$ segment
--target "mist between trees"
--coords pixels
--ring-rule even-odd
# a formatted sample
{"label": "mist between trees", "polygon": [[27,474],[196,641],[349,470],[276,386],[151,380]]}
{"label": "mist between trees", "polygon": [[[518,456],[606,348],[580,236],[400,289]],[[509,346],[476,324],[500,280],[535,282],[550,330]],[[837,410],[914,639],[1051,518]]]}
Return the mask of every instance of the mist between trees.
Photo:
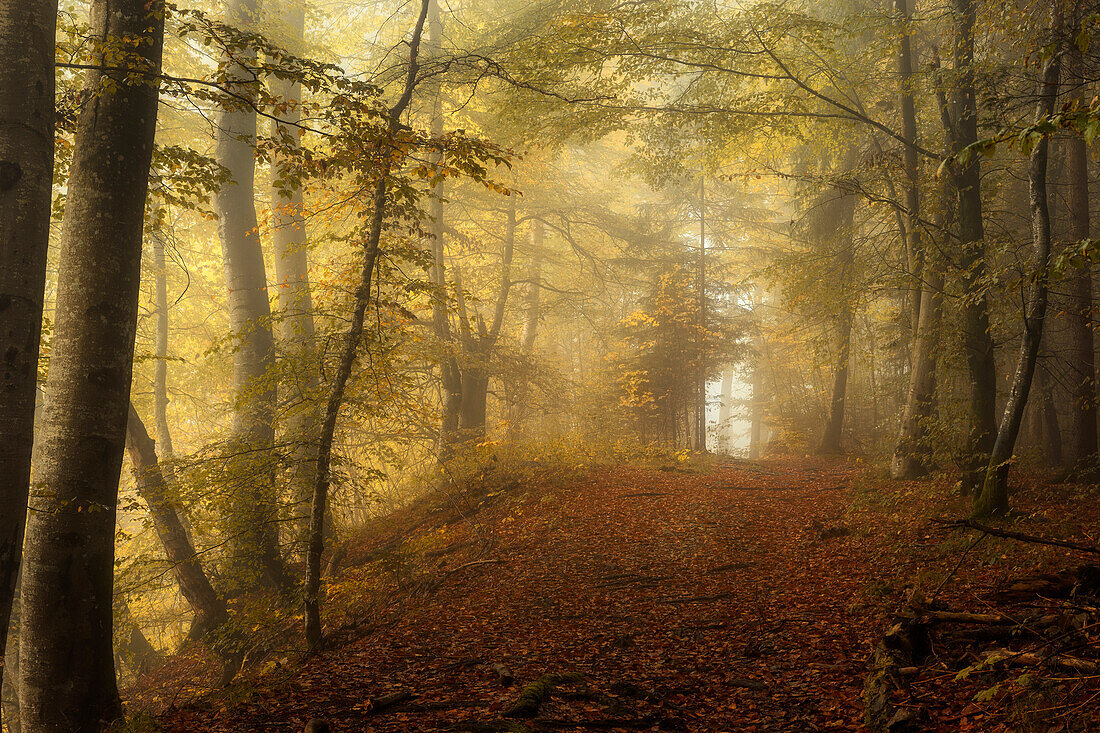
{"label": "mist between trees", "polygon": [[119,689],[177,650],[201,647],[218,659],[220,685],[248,666],[258,628],[273,622],[255,607],[259,598],[302,626],[297,652],[316,652],[326,645],[325,587],[355,529],[433,491],[450,492],[505,465],[588,466],[638,456],[855,454],[903,480],[950,473],[980,518],[1008,513],[1013,468],[1028,461],[1080,481],[1096,478],[1097,434],[1091,206],[1096,198],[1096,3],[842,0],[820,2],[412,0],[194,0],[0,0],[0,375],[0,612],[8,618],[2,718],[10,731],[100,731],[124,714]]}

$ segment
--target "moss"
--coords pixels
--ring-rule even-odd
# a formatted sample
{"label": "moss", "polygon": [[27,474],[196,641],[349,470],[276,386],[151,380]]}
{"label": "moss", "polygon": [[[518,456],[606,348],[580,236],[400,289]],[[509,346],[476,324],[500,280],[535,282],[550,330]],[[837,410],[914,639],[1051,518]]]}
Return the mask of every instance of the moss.
{"label": "moss", "polygon": [[557,686],[581,681],[584,675],[574,672],[569,673],[544,675],[537,680],[527,685],[522,689],[516,702],[505,714],[506,717],[515,718],[529,718],[537,715],[540,707],[549,697],[553,689]]}

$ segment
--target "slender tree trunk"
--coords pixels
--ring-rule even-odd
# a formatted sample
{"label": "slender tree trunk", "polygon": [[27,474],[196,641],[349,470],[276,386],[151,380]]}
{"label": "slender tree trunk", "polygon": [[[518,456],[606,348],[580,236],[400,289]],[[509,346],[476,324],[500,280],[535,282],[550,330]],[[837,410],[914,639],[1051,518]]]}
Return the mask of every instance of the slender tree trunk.
{"label": "slender tree trunk", "polygon": [[1038,433],[1038,444],[1048,465],[1055,468],[1063,466],[1063,444],[1057,409],[1051,393],[1050,378],[1047,369],[1041,361],[1036,367],[1035,382],[1033,389],[1038,399],[1037,404],[1033,404],[1033,408],[1039,428]]}
{"label": "slender tree trunk", "polygon": [[945,277],[939,264],[926,257],[924,282],[918,328],[914,345],[908,397],[904,410],[901,427],[891,466],[891,475],[896,479],[914,479],[927,474],[929,420],[934,416],[936,401],[936,353],[942,316],[942,293]]}
{"label": "slender tree trunk", "polygon": [[[78,733],[100,731],[121,715],[112,648],[115,519],[118,484],[124,448],[134,348],[146,195],[159,99],[155,85],[128,79],[129,74],[91,69],[87,73],[88,97],[78,123],[61,238],[55,321],[43,425],[36,454],[36,476],[28,524],[22,590],[20,649],[20,703],[24,729],[36,733]],[[94,0],[90,17],[97,65],[109,65],[102,55],[116,46],[107,39],[130,39],[133,50],[127,65],[143,67],[151,75],[159,75],[164,27],[164,4],[145,0]]]}
{"label": "slender tree trunk", "polygon": [[[924,268],[921,308],[913,351],[909,390],[897,443],[891,465],[891,475],[896,479],[916,479],[928,473],[930,456],[929,433],[936,409],[936,360],[943,315],[943,293],[945,274],[943,261],[927,252],[922,259]],[[954,219],[953,207],[944,195],[944,211],[940,219],[939,231],[949,231]]]}
{"label": "slender tree trunk", "polygon": [[853,317],[850,309],[846,309],[841,315],[839,330],[839,345],[830,405],[830,410],[824,434],[818,450],[819,454],[836,454],[842,452],[842,441],[850,357],[850,346]]}
{"label": "slender tree trunk", "polygon": [[[996,369],[985,281],[986,276],[983,215],[979,156],[974,156],[967,166],[954,173],[957,199],[962,280],[964,291],[964,349],[970,380],[970,423],[961,489],[964,494],[976,493],[980,486],[997,431],[996,408]],[[956,152],[978,141],[978,118],[973,68],[976,18],[976,0],[953,0],[955,16],[955,56],[956,84],[954,108],[954,140]]]}
{"label": "slender tree trunk", "polygon": [[[279,554],[277,531],[277,500],[272,462],[276,393],[274,382],[269,378],[274,362],[274,344],[263,251],[258,235],[254,195],[254,154],[252,144],[257,131],[256,110],[227,97],[225,109],[218,115],[215,144],[215,159],[231,173],[233,180],[220,188],[214,198],[214,209],[218,216],[228,298],[230,326],[239,343],[233,353],[233,383],[235,398],[232,430],[234,458],[230,469],[234,482],[240,487],[227,502],[230,518],[228,529],[233,537],[234,580],[245,587],[255,585],[284,586],[289,582]],[[255,65],[255,52],[239,51],[226,72],[228,91],[250,100],[257,96],[256,80],[247,67]],[[227,0],[228,23],[247,30],[254,22],[257,11],[256,0]]]}
{"label": "slender tree trunk", "polygon": [[757,460],[763,455],[763,423],[765,392],[765,375],[764,364],[767,353],[767,347],[763,332],[761,311],[764,300],[763,288],[757,283],[754,292],[754,347],[755,355],[752,374],[752,402],[750,410],[750,427],[749,460]]}
{"label": "slender tree trunk", "polygon": [[157,444],[163,457],[170,460],[173,456],[174,450],[167,415],[167,407],[169,403],[167,380],[169,309],[167,291],[167,266],[163,234],[159,227],[160,222],[155,222],[152,237],[155,277],[156,323],[154,381],[154,422],[157,434]]}
{"label": "slender tree trunk", "polygon": [[[443,396],[440,436],[437,454],[441,462],[449,459],[459,438],[459,426],[462,403],[462,376],[458,360],[457,347],[447,311],[446,278],[444,235],[445,224],[443,200],[444,184],[441,180],[435,186],[430,204],[430,231],[433,257],[431,265],[430,277],[433,288],[433,329],[440,346],[441,385]],[[428,57],[434,60],[441,58],[443,25],[438,0],[431,0],[428,19],[428,36],[425,44]],[[443,133],[442,90],[440,78],[434,75],[426,84],[432,101],[431,133],[433,138],[440,138]],[[439,158],[437,153],[431,160],[438,164]]]}
{"label": "slender tree trunk", "polygon": [[[523,355],[527,358],[529,367],[533,367],[535,347],[541,313],[541,272],[545,233],[543,223],[537,219],[532,222],[531,233],[532,250],[527,283],[525,289],[524,321],[520,339],[520,347]],[[509,433],[514,438],[519,432],[524,423],[531,417],[532,411],[530,403],[531,387],[530,378],[526,375],[520,375],[518,388],[511,405],[509,421]]]}
{"label": "slender tree trunk", "polygon": [[[1075,474],[1087,476],[1096,470],[1098,441],[1097,427],[1096,378],[1093,323],[1092,267],[1086,263],[1070,278],[1067,311],[1070,357],[1071,427],[1072,441],[1070,445],[1069,466]],[[1085,142],[1079,132],[1071,135],[1065,142],[1068,183],[1068,212],[1070,223],[1069,237],[1072,241],[1091,239],[1088,158]],[[1069,84],[1081,83],[1081,52],[1074,44],[1067,53],[1066,65]]]}
{"label": "slender tree trunk", "polygon": [[720,397],[717,440],[715,448],[717,453],[729,453],[732,447],[732,427],[730,423],[732,416],[732,387],[734,374],[732,370],[728,369],[723,372],[720,387]]}
{"label": "slender tree trunk", "polygon": [[917,140],[912,44],[912,10],[908,0],[895,0],[895,7],[904,26],[897,56],[900,91],[902,135],[909,144],[904,151],[906,206],[906,248],[910,276],[910,319],[913,330],[910,364],[910,382],[900,431],[890,471],[894,478],[915,478],[925,473],[926,467],[919,457],[935,402],[935,367],[934,346],[941,318],[943,277],[942,271],[938,266],[926,267],[921,238],[919,176],[918,154],[914,146]]}
{"label": "slender tree trunk", "polygon": [[118,656],[121,662],[137,677],[145,675],[161,661],[161,655],[144,634],[138,624],[133,620],[129,607],[124,601],[120,601],[120,613],[119,631]]}
{"label": "slender tree trunk", "polygon": [[[1050,140],[1044,136],[1036,145],[1030,156],[1029,177],[1033,246],[1035,254],[1035,280],[1027,303],[1024,332],[1019,359],[1004,414],[1000,424],[981,493],[976,498],[972,514],[979,517],[1007,513],[1008,505],[1007,476],[1031,386],[1042,337],[1048,301],[1048,273],[1051,250],[1051,225],[1048,206],[1047,175]],[[1053,113],[1058,92],[1061,56],[1057,53],[1045,63],[1035,119],[1045,119]]]}
{"label": "slender tree trunk", "polygon": [[536,220],[532,222],[531,241],[533,250],[528,281],[525,291],[525,316],[521,339],[521,348],[525,354],[531,355],[534,351],[538,333],[538,326],[541,314],[541,297],[542,285],[541,278],[542,260],[545,238],[545,230],[542,221]]}
{"label": "slender tree trunk", "polygon": [[203,569],[168,489],[168,485],[159,463],[155,444],[131,403],[127,423],[126,446],[131,462],[138,494],[147,504],[156,531],[181,592],[195,614],[187,637],[193,641],[221,624],[227,615],[225,602],[217,595]]}
{"label": "slender tree trunk", "polygon": [[764,370],[762,365],[758,362],[753,366],[752,381],[752,402],[750,410],[750,435],[748,456],[750,460],[758,460],[763,454],[763,410],[765,395]]}
{"label": "slender tree trunk", "polygon": [[914,342],[919,332],[919,319],[923,294],[921,279],[923,267],[923,248],[921,244],[919,165],[918,153],[914,145],[918,142],[916,117],[912,43],[912,11],[909,0],[894,0],[895,7],[903,26],[897,54],[898,75],[900,88],[900,111],[903,138],[910,144],[903,147],[905,181],[906,219],[906,251],[909,275],[909,294],[910,322]]}
{"label": "slender tree trunk", "polygon": [[[317,469],[311,511],[310,533],[306,559],[307,571],[304,596],[304,632],[309,648],[314,649],[320,645],[322,638],[320,603],[321,558],[324,550],[324,527],[331,479],[330,468],[335,431],[347,384],[356,359],[363,332],[366,310],[370,302],[372,281],[386,212],[386,197],[388,181],[397,154],[388,140],[382,140],[377,151],[383,162],[374,185],[370,226],[364,249],[364,258],[350,326],[346,334],[339,361],[325,409],[318,444]],[[409,66],[404,91],[400,99],[389,111],[388,133],[391,138],[397,131],[400,118],[408,106],[415,88],[419,66],[418,59],[422,34],[432,0],[422,0],[420,12],[410,42]]]}
{"label": "slender tree trunk", "polygon": [[696,382],[697,394],[696,398],[692,441],[694,449],[703,452],[707,450],[706,426],[707,368],[707,337],[706,262],[706,199],[705,176],[700,176],[700,225],[698,253],[696,271],[696,282],[698,343],[696,347],[698,360]]}
{"label": "slender tree trunk", "polygon": [[5,650],[21,561],[34,429],[39,351],[52,198],[54,135],[54,65],[57,0],[0,0],[0,47],[4,55],[0,77],[0,243],[0,333],[4,334],[4,362],[0,378],[0,501],[5,510],[0,513],[0,654]]}
{"label": "slender tree trunk", "polygon": [[[313,488],[316,465],[316,430],[320,422],[320,408],[318,400],[319,376],[315,365],[316,355],[315,327],[309,274],[307,230],[303,212],[304,198],[302,188],[289,182],[289,163],[277,156],[272,166],[273,240],[275,251],[275,267],[281,316],[280,338],[293,365],[293,377],[283,382],[287,407],[285,431],[292,446],[288,475],[289,493],[295,509],[293,514],[303,517],[294,523],[299,540],[304,541],[308,532],[308,514],[299,508],[308,506]],[[292,148],[299,147],[301,86],[294,81],[271,78],[271,93],[286,103],[286,109],[280,115],[280,120],[271,122],[271,135]],[[304,41],[304,6],[292,0],[282,0],[279,4],[290,49],[298,53]]]}
{"label": "slender tree trunk", "polygon": [[851,282],[854,260],[853,241],[856,198],[851,192],[836,187],[829,193],[835,198],[821,205],[815,227],[817,236],[831,243],[837,248],[839,292],[838,335],[838,350],[828,418],[818,452],[822,454],[841,453],[849,371],[851,336],[854,317],[852,300],[854,295]]}

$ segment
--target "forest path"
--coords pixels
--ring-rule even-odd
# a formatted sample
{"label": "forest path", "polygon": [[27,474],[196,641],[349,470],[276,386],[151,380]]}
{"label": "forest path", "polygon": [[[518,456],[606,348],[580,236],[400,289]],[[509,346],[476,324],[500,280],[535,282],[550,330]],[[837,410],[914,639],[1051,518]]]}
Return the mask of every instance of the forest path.
{"label": "forest path", "polygon": [[[481,513],[478,532],[491,548],[480,559],[443,557],[431,588],[404,599],[385,624],[307,662],[281,682],[219,710],[189,708],[172,715],[169,730],[299,730],[310,717],[328,718],[338,731],[524,730],[504,723],[505,711],[516,701],[521,685],[551,673],[581,672],[584,681],[560,686],[533,720],[522,721],[531,730],[858,730],[867,651],[883,620],[861,602],[877,571],[861,536],[829,536],[847,508],[855,468],[849,463],[795,459],[753,463],[728,461],[703,474],[624,468],[600,470],[587,479]],[[379,711],[370,701],[403,689],[416,696]],[[506,665],[519,684],[504,688],[492,665]],[[459,522],[451,540],[473,530]]]}

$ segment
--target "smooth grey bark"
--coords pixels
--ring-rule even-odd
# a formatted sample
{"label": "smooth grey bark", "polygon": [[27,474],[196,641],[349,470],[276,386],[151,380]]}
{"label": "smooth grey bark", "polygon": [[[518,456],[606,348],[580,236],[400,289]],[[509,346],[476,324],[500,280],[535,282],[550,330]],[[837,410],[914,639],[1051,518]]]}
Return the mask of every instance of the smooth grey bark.
{"label": "smooth grey bark", "polygon": [[[255,161],[252,143],[258,130],[255,108],[227,96],[224,109],[218,114],[215,135],[215,160],[228,170],[233,179],[219,188],[213,200],[222,247],[230,326],[238,342],[233,354],[233,382],[234,398],[230,474],[237,488],[228,503],[229,513],[228,529],[233,539],[231,555],[235,581],[245,587],[260,585],[283,587],[289,583],[279,552],[277,526],[277,493],[271,453],[275,436],[276,386],[272,377],[275,355],[264,256],[258,234],[254,194]],[[248,67],[255,64],[255,51],[236,50],[234,59],[227,59],[227,91],[246,100],[254,100],[258,92],[256,79]],[[228,0],[226,6],[229,24],[247,30],[255,21],[258,0]]]}
{"label": "smooth grey bark", "polygon": [[[978,517],[1006,513],[1008,508],[1007,478],[1024,411],[1028,400],[1042,338],[1048,302],[1049,266],[1052,245],[1047,180],[1050,140],[1045,135],[1031,152],[1028,172],[1032,218],[1032,234],[1035,278],[1027,302],[1023,336],[1017,365],[1007,402],[990,457],[983,488],[974,503],[973,514]],[[1044,65],[1035,119],[1046,119],[1053,113],[1057,98],[1061,67],[1061,53],[1055,53]]]}
{"label": "smooth grey bark", "polygon": [[57,0],[0,0],[0,47],[4,72],[0,76],[0,334],[4,334],[0,391],[0,503],[5,509],[0,514],[0,654],[5,650],[21,560],[30,476],[43,303],[52,198],[54,139],[54,65]]}
{"label": "smooth grey bark", "polygon": [[[964,291],[964,352],[970,379],[969,432],[960,486],[963,494],[976,493],[981,485],[997,431],[996,406],[996,368],[987,297],[983,211],[981,193],[980,156],[972,156],[968,164],[952,172],[956,192],[961,278]],[[955,84],[953,110],[947,129],[956,153],[978,141],[978,118],[973,64],[977,0],[952,0],[955,19],[954,46]]]}
{"label": "smooth grey bark", "polygon": [[[61,231],[55,322],[43,420],[35,455],[35,474],[27,532],[22,587],[20,643],[20,705],[24,730],[33,733],[83,733],[103,730],[121,715],[112,648],[115,516],[129,402],[139,290],[145,205],[157,115],[158,87],[148,79],[160,73],[164,23],[164,4],[145,0],[93,0],[90,26],[96,49],[110,49],[122,38],[132,50],[128,65],[145,69],[146,81],[134,81],[132,74],[89,69],[84,87],[89,93],[77,126],[65,213]],[[103,50],[97,50],[92,63],[104,66]]]}
{"label": "smooth grey bark", "polygon": [[[442,395],[442,410],[440,432],[437,454],[441,461],[447,461],[452,456],[455,446],[459,441],[459,425],[462,406],[462,376],[458,361],[459,348],[451,328],[447,308],[445,247],[444,240],[445,223],[444,200],[445,184],[441,179],[433,188],[429,211],[430,219],[429,232],[433,256],[429,276],[433,286],[432,313],[433,330],[440,347],[440,376]],[[431,0],[428,15],[428,34],[425,45],[428,58],[434,61],[441,58],[443,26],[438,0]],[[438,139],[443,135],[442,87],[440,76],[434,75],[426,84],[432,106],[430,128],[432,137]],[[430,159],[437,165],[440,161],[438,152]]]}
{"label": "smooth grey bark", "polygon": [[127,451],[131,461],[137,492],[147,505],[157,534],[181,593],[192,609],[193,619],[188,635],[188,640],[196,640],[222,623],[227,616],[226,603],[218,596],[203,569],[175,504],[159,462],[155,444],[132,404],[129,408],[126,439]]}
{"label": "smooth grey bark", "polygon": [[[1069,296],[1066,311],[1069,344],[1071,441],[1069,446],[1068,467],[1076,474],[1086,477],[1097,469],[1098,438],[1093,295],[1091,263],[1084,263],[1069,280]],[[1065,142],[1067,183],[1067,205],[1069,220],[1069,237],[1073,242],[1091,239],[1088,157],[1085,141],[1080,133],[1071,133]],[[1072,43],[1065,61],[1068,85],[1082,84],[1082,53]]]}
{"label": "smooth grey bark", "polygon": [[370,226],[364,248],[361,276],[356,291],[351,323],[345,338],[326,404],[318,444],[317,469],[312,500],[310,530],[306,561],[306,575],[304,593],[304,632],[309,648],[316,649],[323,640],[320,607],[321,560],[324,549],[324,530],[331,476],[330,469],[336,425],[363,334],[366,310],[370,302],[371,288],[385,216],[388,180],[395,161],[390,140],[398,131],[401,117],[411,101],[417,80],[421,39],[431,0],[422,0],[420,12],[409,43],[410,49],[408,68],[403,94],[388,112],[387,138],[380,140],[378,146],[379,157],[384,160],[374,183]]}
{"label": "smooth grey bark", "polygon": [[164,458],[171,459],[174,453],[170,428],[167,416],[167,409],[169,402],[167,380],[169,313],[167,289],[167,267],[164,237],[158,222],[154,222],[155,228],[151,236],[153,247],[155,278],[156,324],[155,343],[154,386],[154,422],[157,435],[157,443]]}
{"label": "smooth grey bark", "polygon": [[[308,532],[308,514],[296,508],[308,506],[312,492],[316,467],[316,431],[321,419],[318,399],[319,375],[316,366],[317,351],[308,259],[308,236],[304,214],[304,196],[301,187],[288,182],[290,162],[277,153],[272,165],[271,193],[273,206],[272,219],[280,315],[279,337],[292,364],[291,376],[283,381],[283,400],[287,405],[284,430],[292,447],[287,478],[290,498],[297,510],[292,513],[303,518],[294,523],[297,535],[303,542]],[[269,84],[272,94],[285,103],[286,108],[271,125],[272,136],[293,148],[300,147],[301,85],[293,80],[271,78]],[[298,52],[304,41],[304,8],[300,3],[283,0],[279,3],[287,44],[292,52]]]}

